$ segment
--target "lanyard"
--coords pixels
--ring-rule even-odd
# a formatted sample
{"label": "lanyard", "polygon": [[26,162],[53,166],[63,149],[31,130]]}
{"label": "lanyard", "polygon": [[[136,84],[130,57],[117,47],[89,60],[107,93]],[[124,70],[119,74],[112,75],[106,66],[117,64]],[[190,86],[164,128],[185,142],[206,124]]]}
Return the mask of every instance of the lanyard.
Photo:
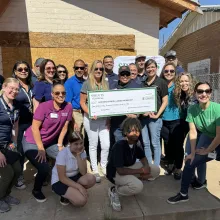
{"label": "lanyard", "polygon": [[[29,109],[31,113],[32,111],[32,102],[30,97],[26,90],[22,87],[22,89],[27,97],[30,105]],[[32,92],[30,89],[30,94],[32,98]]]}
{"label": "lanyard", "polygon": [[8,109],[5,104],[2,98],[2,96],[0,99],[3,106],[9,118],[12,125],[13,126],[14,126],[16,115],[16,111],[13,110],[14,118],[11,117],[11,114],[8,110]]}

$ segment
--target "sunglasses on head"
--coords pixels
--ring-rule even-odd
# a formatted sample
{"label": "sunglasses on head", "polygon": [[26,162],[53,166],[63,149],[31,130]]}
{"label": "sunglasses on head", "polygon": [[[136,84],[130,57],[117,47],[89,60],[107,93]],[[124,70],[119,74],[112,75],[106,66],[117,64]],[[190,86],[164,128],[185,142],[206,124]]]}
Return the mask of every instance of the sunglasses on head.
{"label": "sunglasses on head", "polygon": [[173,74],[174,72],[175,74],[175,70],[164,70],[164,73],[169,73],[169,72]]}
{"label": "sunglasses on head", "polygon": [[205,91],[206,94],[210,94],[212,90],[210,89],[203,90],[201,89],[197,89],[196,93],[197,92],[199,94],[203,94]]}
{"label": "sunglasses on head", "polygon": [[28,68],[26,67],[24,68],[18,68],[17,70],[18,72],[22,72],[23,71],[28,72]]}
{"label": "sunglasses on head", "polygon": [[96,68],[93,70],[97,71],[100,70],[98,71],[103,71],[105,69],[103,68]]}
{"label": "sunglasses on head", "polygon": [[121,71],[120,76],[129,76],[132,75],[128,72],[122,72]]}
{"label": "sunglasses on head", "polygon": [[58,73],[66,73],[66,71],[65,70],[62,70],[58,71]]}
{"label": "sunglasses on head", "polygon": [[80,70],[78,69],[83,70],[86,68],[84,67],[79,67],[75,66],[74,69],[76,70]]}
{"label": "sunglasses on head", "polygon": [[66,92],[65,91],[61,92],[58,91],[54,92],[54,95],[58,96],[58,95],[62,94],[61,95],[65,96],[66,94]]}
{"label": "sunglasses on head", "polygon": [[54,67],[49,67],[45,68],[45,70],[56,70],[56,68]]}

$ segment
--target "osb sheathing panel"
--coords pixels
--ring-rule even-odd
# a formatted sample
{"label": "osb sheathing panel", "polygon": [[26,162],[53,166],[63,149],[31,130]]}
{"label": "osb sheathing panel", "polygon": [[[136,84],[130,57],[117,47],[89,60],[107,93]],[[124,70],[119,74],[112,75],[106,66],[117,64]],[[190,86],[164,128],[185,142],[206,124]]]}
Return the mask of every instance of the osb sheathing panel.
{"label": "osb sheathing panel", "polygon": [[105,35],[97,34],[78,34],[56,33],[42,33],[32,32],[28,33],[12,32],[0,32],[0,46],[5,47],[19,47],[42,48],[69,48],[82,49],[80,48],[87,49],[100,49],[98,48],[107,49],[113,49],[134,50],[135,48],[135,35],[115,35],[103,34]]}
{"label": "osb sheathing panel", "polygon": [[69,75],[72,76],[73,74],[73,64],[76,59],[83,59],[87,64],[91,65],[94,60],[98,59],[102,60],[105,55],[112,55],[114,58],[118,56],[135,55],[136,53],[130,49],[130,51],[124,50],[99,49],[84,49],[62,48],[34,48],[18,47],[20,48],[14,47],[2,47],[3,75],[7,77],[11,76],[14,63],[18,60],[24,60],[33,65],[36,59],[40,57],[48,58],[53,59],[56,65],[61,64],[65,65],[69,71]]}

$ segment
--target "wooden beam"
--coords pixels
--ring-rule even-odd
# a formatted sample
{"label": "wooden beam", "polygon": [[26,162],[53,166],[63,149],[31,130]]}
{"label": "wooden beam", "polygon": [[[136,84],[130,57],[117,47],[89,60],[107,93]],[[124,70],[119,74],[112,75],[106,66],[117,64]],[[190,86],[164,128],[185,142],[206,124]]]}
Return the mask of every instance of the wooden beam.
{"label": "wooden beam", "polygon": [[162,12],[166,13],[175,17],[177,17],[181,18],[182,14],[181,12],[177,11],[174,10],[162,4],[157,3],[152,1],[153,0],[139,0],[143,3],[145,3],[153,7],[158,7]]}
{"label": "wooden beam", "polygon": [[43,48],[64,48],[87,49],[108,49],[135,50],[135,36],[131,34],[129,35],[121,35],[99,34],[78,34],[56,33],[46,33],[32,32],[28,33],[20,32],[14,32],[0,31],[0,46],[5,47],[20,47]]}
{"label": "wooden beam", "polygon": [[170,3],[174,3],[175,4],[183,7],[187,9],[192,11],[196,11],[197,13],[198,9],[198,5],[195,3],[191,1],[190,2],[185,0],[169,0]]}

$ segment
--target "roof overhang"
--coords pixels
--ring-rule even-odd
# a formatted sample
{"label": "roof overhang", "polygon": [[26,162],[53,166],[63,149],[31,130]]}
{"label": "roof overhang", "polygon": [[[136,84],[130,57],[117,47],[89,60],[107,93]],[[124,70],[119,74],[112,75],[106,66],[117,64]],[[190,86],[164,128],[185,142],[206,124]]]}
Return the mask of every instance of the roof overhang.
{"label": "roof overhang", "polygon": [[1,16],[5,11],[7,8],[7,7],[9,4],[11,0],[1,0],[0,3],[0,18]]}
{"label": "roof overhang", "polygon": [[203,14],[203,13],[199,6],[201,6],[200,5],[197,0],[138,0],[140,1],[154,7],[158,7],[160,10],[160,29],[164,27],[167,27],[168,24],[177,18],[181,18],[183,13],[187,11],[188,10],[193,11],[198,13]]}

